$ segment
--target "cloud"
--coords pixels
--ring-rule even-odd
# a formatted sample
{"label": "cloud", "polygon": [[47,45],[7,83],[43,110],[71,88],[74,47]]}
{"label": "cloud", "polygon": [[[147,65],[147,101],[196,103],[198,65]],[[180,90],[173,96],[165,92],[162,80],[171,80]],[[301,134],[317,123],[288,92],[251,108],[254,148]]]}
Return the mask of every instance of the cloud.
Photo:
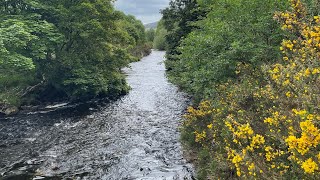
{"label": "cloud", "polygon": [[124,13],[134,15],[144,23],[150,23],[158,21],[161,17],[160,10],[166,8],[169,4],[169,0],[117,0],[115,4],[116,9],[123,11]]}

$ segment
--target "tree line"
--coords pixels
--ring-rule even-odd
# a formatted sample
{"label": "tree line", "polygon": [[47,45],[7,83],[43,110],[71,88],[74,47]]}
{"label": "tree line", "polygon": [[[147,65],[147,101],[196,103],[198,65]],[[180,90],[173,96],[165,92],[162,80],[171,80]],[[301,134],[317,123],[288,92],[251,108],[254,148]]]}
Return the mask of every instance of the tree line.
{"label": "tree line", "polygon": [[77,100],[84,100],[100,96],[116,97],[127,92],[129,88],[122,73],[121,68],[149,53],[151,48],[147,42],[145,30],[143,24],[133,16],[125,14],[114,9],[113,0],[77,0],[73,1],[57,0],[1,0],[0,5],[0,101],[2,106],[6,104],[16,105],[27,104],[35,104],[46,101],[58,101],[62,99]]}

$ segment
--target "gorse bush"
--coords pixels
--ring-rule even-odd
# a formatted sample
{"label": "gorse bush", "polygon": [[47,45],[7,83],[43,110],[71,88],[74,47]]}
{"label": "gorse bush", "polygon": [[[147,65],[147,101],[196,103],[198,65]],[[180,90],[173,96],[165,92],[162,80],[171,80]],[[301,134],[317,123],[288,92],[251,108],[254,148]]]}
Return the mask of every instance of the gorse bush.
{"label": "gorse bush", "polygon": [[291,8],[287,11],[279,11],[274,13],[274,19],[279,22],[286,35],[278,46],[278,51],[282,54],[282,58],[260,64],[256,64],[249,61],[242,61],[236,62],[234,71],[236,76],[222,82],[213,83],[216,96],[210,100],[201,102],[197,108],[189,107],[184,119],[183,136],[189,138],[189,144],[199,150],[208,152],[210,161],[200,167],[206,169],[201,178],[209,177],[213,179],[222,178],[265,179],[320,179],[320,111],[319,107],[320,81],[320,17],[308,11],[307,6],[299,0],[290,0]]}

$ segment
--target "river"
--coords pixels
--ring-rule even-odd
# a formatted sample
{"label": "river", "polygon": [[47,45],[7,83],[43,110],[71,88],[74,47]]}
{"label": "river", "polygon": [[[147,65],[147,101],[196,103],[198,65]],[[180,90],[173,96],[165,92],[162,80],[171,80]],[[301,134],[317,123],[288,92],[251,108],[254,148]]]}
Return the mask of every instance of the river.
{"label": "river", "polygon": [[160,51],[153,51],[150,55],[137,62],[130,64],[130,68],[122,69],[127,75],[127,82],[132,88],[129,93],[116,101],[108,102],[93,102],[75,105],[65,105],[58,108],[35,112],[25,112],[13,117],[9,117],[0,119],[0,179],[103,179],[107,180],[134,179],[178,179],[194,179],[194,171],[192,166],[183,158],[181,145],[179,141],[179,121],[189,101],[187,95],[179,91],[177,87],[169,83],[165,75],[164,58],[165,53]]}

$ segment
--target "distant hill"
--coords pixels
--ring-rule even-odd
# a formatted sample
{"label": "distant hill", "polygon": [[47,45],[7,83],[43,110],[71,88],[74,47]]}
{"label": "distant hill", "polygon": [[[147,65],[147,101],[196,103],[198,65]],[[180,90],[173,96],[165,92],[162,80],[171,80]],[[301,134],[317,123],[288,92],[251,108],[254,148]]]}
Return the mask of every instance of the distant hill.
{"label": "distant hill", "polygon": [[154,23],[149,23],[144,25],[146,29],[156,29],[158,24],[158,22],[152,22]]}

